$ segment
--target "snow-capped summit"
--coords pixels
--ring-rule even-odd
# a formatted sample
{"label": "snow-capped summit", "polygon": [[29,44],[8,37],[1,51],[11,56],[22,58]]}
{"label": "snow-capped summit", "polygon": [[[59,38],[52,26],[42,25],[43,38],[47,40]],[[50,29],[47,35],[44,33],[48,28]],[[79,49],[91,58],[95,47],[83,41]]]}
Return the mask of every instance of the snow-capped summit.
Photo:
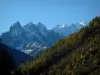
{"label": "snow-capped summit", "polygon": [[57,25],[56,28],[61,28],[65,26],[66,25]]}
{"label": "snow-capped summit", "polygon": [[89,24],[84,21],[83,21],[79,23],[77,23],[73,24],[77,27],[78,30],[86,26],[87,24]]}
{"label": "snow-capped summit", "polygon": [[62,35],[63,33],[63,36],[67,35],[66,28],[68,28],[68,25],[64,24],[58,24],[58,25],[53,28],[53,29],[56,33],[60,33]]}
{"label": "snow-capped summit", "polygon": [[82,25],[85,26],[86,25],[84,21],[79,23]]}
{"label": "snow-capped summit", "polygon": [[57,29],[55,28],[60,29],[64,27],[68,27],[68,25],[64,24],[59,24],[52,29]]}
{"label": "snow-capped summit", "polygon": [[62,24],[58,25],[53,28],[54,31],[58,33],[63,34],[63,36],[67,36],[75,32],[80,29],[86,25],[86,23],[84,21],[80,23],[75,23],[70,25]]}

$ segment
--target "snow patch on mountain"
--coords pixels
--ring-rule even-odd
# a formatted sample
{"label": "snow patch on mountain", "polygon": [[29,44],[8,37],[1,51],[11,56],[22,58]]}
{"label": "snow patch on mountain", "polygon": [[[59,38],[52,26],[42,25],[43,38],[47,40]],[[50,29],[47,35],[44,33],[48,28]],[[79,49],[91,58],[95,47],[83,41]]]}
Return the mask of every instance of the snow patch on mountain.
{"label": "snow patch on mountain", "polygon": [[79,23],[84,26],[85,25],[86,25],[84,21]]}
{"label": "snow patch on mountain", "polygon": [[63,24],[58,25],[53,28],[54,31],[61,34],[65,37],[66,36],[68,36],[73,33],[84,27],[86,24],[84,21],[82,22],[69,25]]}

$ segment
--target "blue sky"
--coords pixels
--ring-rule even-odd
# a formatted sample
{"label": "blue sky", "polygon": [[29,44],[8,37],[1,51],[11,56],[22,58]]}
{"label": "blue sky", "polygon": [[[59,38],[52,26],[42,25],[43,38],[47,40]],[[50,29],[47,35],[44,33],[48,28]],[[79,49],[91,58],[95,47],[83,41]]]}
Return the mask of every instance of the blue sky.
{"label": "blue sky", "polygon": [[62,23],[70,24],[82,21],[88,21],[92,19],[94,17],[100,15],[100,0],[0,0],[0,11],[1,9],[0,14],[0,33],[7,31],[12,24],[17,21],[21,21],[19,22],[23,25],[22,26],[29,22],[38,23],[36,22],[41,22],[45,25],[46,25],[47,28],[50,29],[52,28],[58,24],[64,24]]}

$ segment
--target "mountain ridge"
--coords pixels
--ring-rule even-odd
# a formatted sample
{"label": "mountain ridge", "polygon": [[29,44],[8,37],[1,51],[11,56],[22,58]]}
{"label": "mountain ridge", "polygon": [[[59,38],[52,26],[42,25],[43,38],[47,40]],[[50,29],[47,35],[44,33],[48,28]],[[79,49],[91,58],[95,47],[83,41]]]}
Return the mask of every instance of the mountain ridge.
{"label": "mountain ridge", "polygon": [[[56,42],[59,38],[60,40],[61,36],[53,31],[51,30],[47,30],[45,26],[41,23],[40,22],[37,24],[36,25],[31,22],[30,22],[22,27],[19,21],[18,21],[12,25],[9,30],[9,31],[2,34],[1,38],[4,44],[5,44],[9,46],[23,51],[24,53],[24,49],[27,50],[26,49],[29,50],[30,48],[28,49],[26,48],[28,47],[24,47],[29,43],[32,44],[30,43],[35,43],[36,42],[42,45],[39,50],[40,51],[42,48],[43,50],[45,45],[47,49],[48,48],[53,44],[55,43],[53,42]],[[34,49],[31,48],[31,51],[33,51],[36,49],[32,48]],[[37,46],[33,46],[37,49],[39,47]],[[51,37],[55,37],[52,39],[51,41]],[[25,51],[25,53],[29,52],[27,51]],[[35,51],[39,52],[38,51],[38,50]]]}
{"label": "mountain ridge", "polygon": [[[5,44],[12,47],[22,51],[23,52],[24,52],[32,56],[36,55],[37,53],[37,56],[39,51],[39,55],[44,49],[45,48],[49,48],[58,40],[67,36],[68,36],[77,31],[81,28],[83,27],[79,24],[74,24],[70,25],[70,26],[65,24],[59,25],[58,25],[52,29],[50,30],[47,29],[45,25],[44,25],[40,22],[36,24],[35,24],[31,22],[27,23],[26,25],[22,26],[21,25],[19,21],[17,21],[12,25],[11,26],[8,32],[3,33],[1,36],[2,39],[4,44]],[[32,45],[35,43],[40,43],[36,46]],[[31,45],[30,48],[28,47],[27,46],[27,45]],[[36,52],[36,53],[33,52],[37,51]],[[60,32],[59,30],[60,28]],[[32,46],[34,47],[31,47]],[[41,47],[38,47],[39,46]]]}

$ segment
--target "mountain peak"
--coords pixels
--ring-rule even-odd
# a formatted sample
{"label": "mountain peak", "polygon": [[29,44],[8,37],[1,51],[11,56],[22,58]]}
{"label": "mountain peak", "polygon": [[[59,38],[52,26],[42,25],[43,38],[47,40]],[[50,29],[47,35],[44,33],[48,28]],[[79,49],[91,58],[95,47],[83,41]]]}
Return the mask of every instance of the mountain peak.
{"label": "mountain peak", "polygon": [[65,27],[66,25],[67,24],[62,24],[61,27]]}
{"label": "mountain peak", "polygon": [[21,26],[20,22],[18,21],[17,21],[11,26],[17,26],[15,27]]}
{"label": "mountain peak", "polygon": [[36,27],[39,27],[42,28],[40,27],[47,28],[44,26],[45,25],[40,22],[39,21],[36,25]]}
{"label": "mountain peak", "polygon": [[21,34],[23,30],[23,29],[19,21],[16,21],[12,26],[11,24],[10,30],[9,30],[12,36],[16,36]]}
{"label": "mountain peak", "polygon": [[82,25],[85,25],[84,21],[83,21],[79,23]]}
{"label": "mountain peak", "polygon": [[39,21],[36,25],[36,26],[39,30],[43,29],[41,30],[46,29],[46,26],[40,22]]}
{"label": "mountain peak", "polygon": [[61,28],[65,27],[65,24],[60,25],[59,23],[56,27],[57,28]]}
{"label": "mountain peak", "polygon": [[85,26],[88,24],[88,23],[84,21],[83,21],[78,24]]}
{"label": "mountain peak", "polygon": [[17,21],[14,23],[18,23],[21,24],[19,23],[21,22]]}
{"label": "mountain peak", "polygon": [[44,25],[40,22],[38,22],[38,25]]}
{"label": "mountain peak", "polygon": [[10,31],[22,29],[22,27],[19,21],[16,21],[12,26],[11,24]]}
{"label": "mountain peak", "polygon": [[33,33],[37,31],[37,29],[35,25],[36,24],[34,24],[31,22],[30,22],[25,25],[23,27],[24,30],[30,33]]}
{"label": "mountain peak", "polygon": [[37,29],[39,30],[42,35],[46,36],[47,30],[46,26],[40,22],[36,24]]}
{"label": "mountain peak", "polygon": [[24,28],[26,28],[30,29],[37,28],[34,26],[36,25],[31,22],[27,23],[25,26],[24,24]]}
{"label": "mountain peak", "polygon": [[30,22],[26,25],[35,25],[31,22]]}

